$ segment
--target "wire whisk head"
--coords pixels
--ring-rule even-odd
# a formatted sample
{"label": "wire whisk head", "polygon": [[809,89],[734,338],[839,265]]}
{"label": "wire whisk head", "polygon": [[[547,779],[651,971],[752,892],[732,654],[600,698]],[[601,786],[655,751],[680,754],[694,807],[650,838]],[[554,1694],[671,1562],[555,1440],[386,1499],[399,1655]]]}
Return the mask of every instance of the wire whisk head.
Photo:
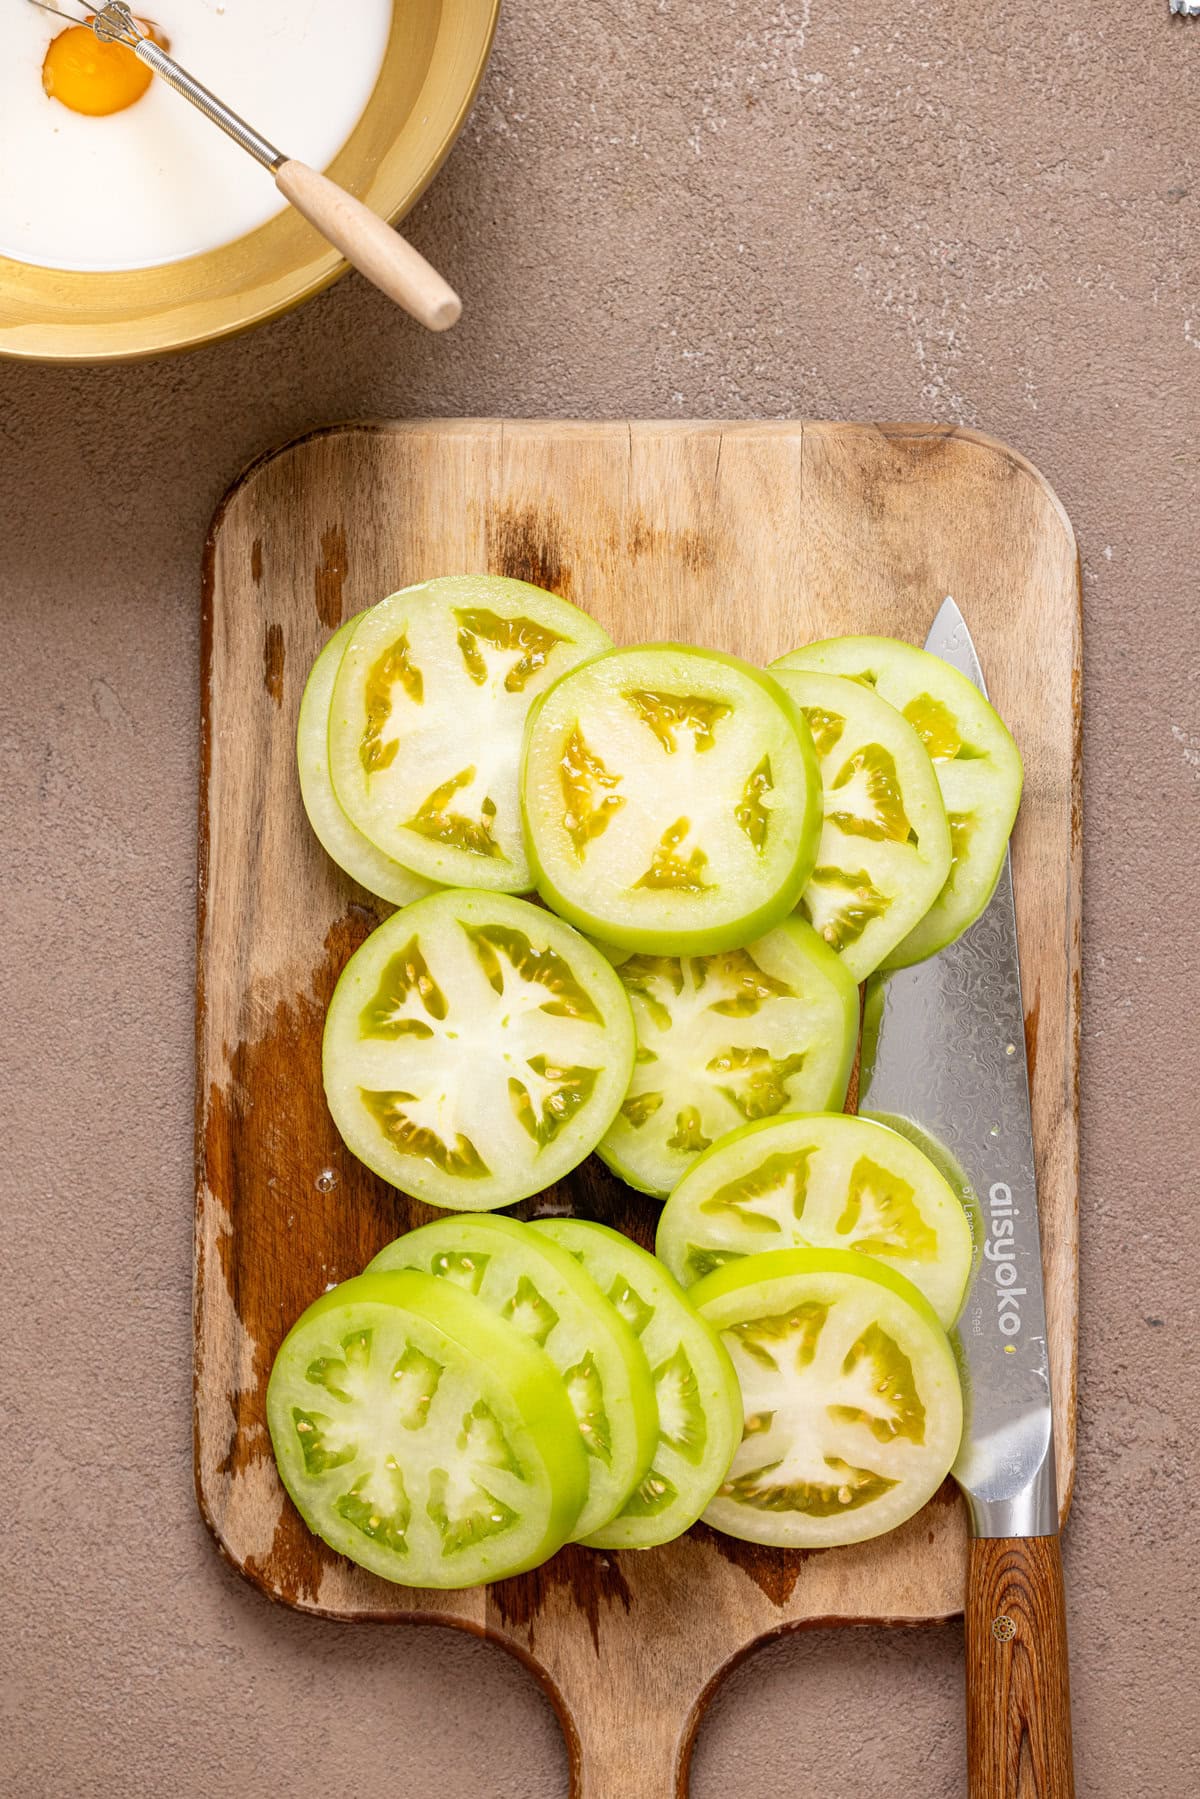
{"label": "wire whisk head", "polygon": [[96,37],[102,42],[117,42],[132,48],[147,36],[124,0],[109,0],[106,4],[99,7],[90,21]]}
{"label": "wire whisk head", "polygon": [[123,0],[109,0],[92,12],[78,13],[65,11],[42,0],[30,0],[39,9],[76,24],[89,26],[101,42],[116,42],[132,48],[148,36]]}

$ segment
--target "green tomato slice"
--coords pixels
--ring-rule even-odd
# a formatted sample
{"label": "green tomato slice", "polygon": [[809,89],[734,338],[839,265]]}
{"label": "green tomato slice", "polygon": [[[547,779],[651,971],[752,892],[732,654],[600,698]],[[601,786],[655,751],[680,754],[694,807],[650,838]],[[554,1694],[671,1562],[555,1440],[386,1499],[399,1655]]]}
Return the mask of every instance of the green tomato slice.
{"label": "green tomato slice", "polygon": [[693,1310],[681,1288],[657,1260],[624,1235],[601,1224],[570,1218],[536,1220],[532,1227],[577,1260],[639,1338],[653,1374],[659,1424],[652,1463],[618,1514],[601,1528],[579,1535],[592,1547],[611,1549],[644,1548],[674,1540],[696,1521],[726,1475],[743,1430],[740,1391],[730,1359],[714,1331]]}
{"label": "green tomato slice", "polygon": [[587,1491],[587,1461],[562,1380],[545,1352],[466,1291],[422,1273],[366,1273],[331,1290],[307,1309],[285,1338],[272,1368],[267,1395],[268,1422],[280,1477],[307,1525],[332,1548],[387,1580],[418,1587],[459,1588],[508,1577],[543,1562],[569,1538]]}
{"label": "green tomato slice", "polygon": [[658,1414],[650,1366],[635,1333],[565,1246],[511,1218],[487,1215],[439,1219],[396,1240],[372,1260],[367,1273],[415,1267],[464,1289],[545,1351],[562,1377],[587,1455],[588,1493],[571,1533],[578,1539],[608,1523],[646,1476],[658,1437]]}
{"label": "green tomato slice", "polygon": [[636,1063],[629,1089],[597,1152],[626,1183],[661,1197],[669,1193],[698,1156],[726,1133],[748,1122],[783,1113],[833,1110],[844,1103],[857,1038],[859,993],[841,960],[802,919],[794,916],[747,947],[709,956],[633,955],[619,962],[617,971],[631,1000],[637,1036]]}
{"label": "green tomato slice", "polygon": [[508,1205],[559,1180],[589,1154],[612,1121],[628,1087],[635,1047],[630,1008],[620,979],[596,948],[542,908],[505,895],[446,889],[396,913],[374,932],[348,962],[331,1000],[324,1033],[323,1072],[329,1110],[346,1143],[365,1164],[401,1190],[442,1208],[481,1211]]}
{"label": "green tomato slice", "polygon": [[848,677],[873,690],[911,723],[932,761],[941,791],[951,836],[951,867],[944,886],[927,913],[886,957],[884,967],[903,967],[930,955],[959,936],[984,910],[994,890],[1020,801],[1023,778],[1021,758],[1014,741],[999,716],[970,680],[939,658],[909,644],[883,637],[856,636],[826,640],[794,651],[773,665],[776,675],[786,668],[815,670]]}
{"label": "green tomato slice", "polygon": [[776,681],[732,657],[668,644],[613,651],[566,675],[541,698],[530,717],[523,756],[522,803],[528,849],[539,891],[548,904],[581,929],[616,946],[653,953],[710,953],[746,944],[790,913],[813,867],[820,817],[820,778],[808,728]]}
{"label": "green tomato slice", "polygon": [[905,1278],[852,1251],[777,1250],[740,1259],[707,1275],[689,1294],[698,1310],[719,1333],[734,1362],[743,1396],[744,1433],[728,1475],[703,1517],[713,1528],[744,1540],[788,1548],[819,1548],[858,1542],[895,1528],[917,1512],[935,1492],[953,1465],[962,1433],[962,1394],[952,1347],[928,1302]]}
{"label": "green tomato slice", "polygon": [[394,594],[359,619],[337,669],[329,715],[329,766],[334,792],[352,824],[387,856],[433,882],[521,893],[533,886],[522,844],[517,769],[526,715],[534,698],[563,672],[610,646],[602,629],[571,604],[527,583],[491,576],[460,576],[433,580]]}
{"label": "green tomato slice", "polygon": [[947,1328],[959,1313],[972,1268],[973,1242],[970,1222],[958,1195],[928,1157],[906,1137],[876,1121],[839,1113],[774,1118],[731,1132],[692,1164],[669,1198],[659,1221],[656,1252],[685,1286],[736,1258],[778,1249],[802,1248],[851,1250],[882,1261],[914,1283]]}
{"label": "green tomato slice", "polygon": [[312,666],[301,701],[297,729],[297,763],[302,800],[313,832],[334,862],[363,888],[400,907],[433,892],[432,884],[385,854],[351,823],[335,796],[329,772],[328,745],[329,713],[334,684],[343,654],[363,613],[343,625],[328,641]]}
{"label": "green tomato slice", "polygon": [[823,786],[824,818],[814,871],[800,901],[801,911],[842,959],[855,981],[862,981],[901,943],[934,903],[945,884],[951,868],[951,837],[934,767],[916,731],[900,713],[866,685],[838,676],[789,668],[775,668],[778,679],[808,720],[818,755]]}

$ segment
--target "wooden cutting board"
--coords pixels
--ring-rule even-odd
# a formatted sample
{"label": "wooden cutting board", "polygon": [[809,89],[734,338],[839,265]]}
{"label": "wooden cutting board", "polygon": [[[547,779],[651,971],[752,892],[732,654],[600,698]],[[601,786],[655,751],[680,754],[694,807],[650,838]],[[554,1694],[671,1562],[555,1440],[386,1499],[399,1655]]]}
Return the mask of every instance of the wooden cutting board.
{"label": "wooden cutting board", "polygon": [[[294,765],[295,715],[315,652],[341,621],[395,589],[433,574],[489,570],[538,582],[589,610],[622,642],[683,637],[764,663],[805,640],[847,632],[890,633],[919,643],[947,592],[964,608],[996,703],[1023,749],[1028,777],[1014,848],[1039,1176],[1061,1503],[1065,1512],[1074,1466],[1080,882],[1080,590],[1073,530],[1045,480],[1014,452],[974,433],[938,427],[795,424],[514,423],[484,420],[343,426],[300,440],[253,466],[224,501],[212,528],[205,564],[197,995],[196,1478],[201,1509],[224,1555],[273,1599],[328,1616],[451,1623],[498,1640],[535,1669],[560,1712],[579,1799],[665,1799],[684,1790],[692,1734],[720,1674],[765,1635],[817,1622],[942,1620],[962,1610],[965,1563],[964,1509],[950,1483],[907,1527],[873,1544],[818,1553],[764,1551],[699,1528],[664,1550],[613,1554],[569,1548],[539,1571],[486,1589],[446,1594],[396,1588],[331,1555],[303,1526],[277,1481],[264,1420],[264,1389],[278,1342],[305,1304],[431,1211],[394,1193],[343,1149],[322,1102],[319,1049],[325,1006],[345,960],[388,909],[343,877],[317,846],[301,809]],[[649,1242],[658,1208],[591,1161],[553,1196]]]}

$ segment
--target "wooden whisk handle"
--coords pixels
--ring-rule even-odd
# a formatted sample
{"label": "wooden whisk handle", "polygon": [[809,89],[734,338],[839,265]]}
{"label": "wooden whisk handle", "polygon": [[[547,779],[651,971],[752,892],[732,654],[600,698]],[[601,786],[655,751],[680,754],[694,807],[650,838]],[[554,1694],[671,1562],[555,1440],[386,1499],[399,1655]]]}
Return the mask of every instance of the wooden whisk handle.
{"label": "wooden whisk handle", "polygon": [[456,292],[410,243],[375,213],[341,187],[299,160],[287,159],[273,171],[279,192],[365,276],[421,324],[435,331],[443,331],[458,321],[463,307]]}

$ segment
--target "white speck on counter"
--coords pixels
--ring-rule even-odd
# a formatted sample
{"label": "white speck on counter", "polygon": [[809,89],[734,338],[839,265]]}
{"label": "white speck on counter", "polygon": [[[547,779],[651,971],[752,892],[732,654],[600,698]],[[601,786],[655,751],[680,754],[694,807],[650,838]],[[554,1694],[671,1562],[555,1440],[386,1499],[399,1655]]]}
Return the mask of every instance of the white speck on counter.
{"label": "white speck on counter", "polygon": [[1181,747],[1184,761],[1193,771],[1200,780],[1200,738],[1188,732],[1178,725],[1172,724],[1170,728],[1172,736]]}

